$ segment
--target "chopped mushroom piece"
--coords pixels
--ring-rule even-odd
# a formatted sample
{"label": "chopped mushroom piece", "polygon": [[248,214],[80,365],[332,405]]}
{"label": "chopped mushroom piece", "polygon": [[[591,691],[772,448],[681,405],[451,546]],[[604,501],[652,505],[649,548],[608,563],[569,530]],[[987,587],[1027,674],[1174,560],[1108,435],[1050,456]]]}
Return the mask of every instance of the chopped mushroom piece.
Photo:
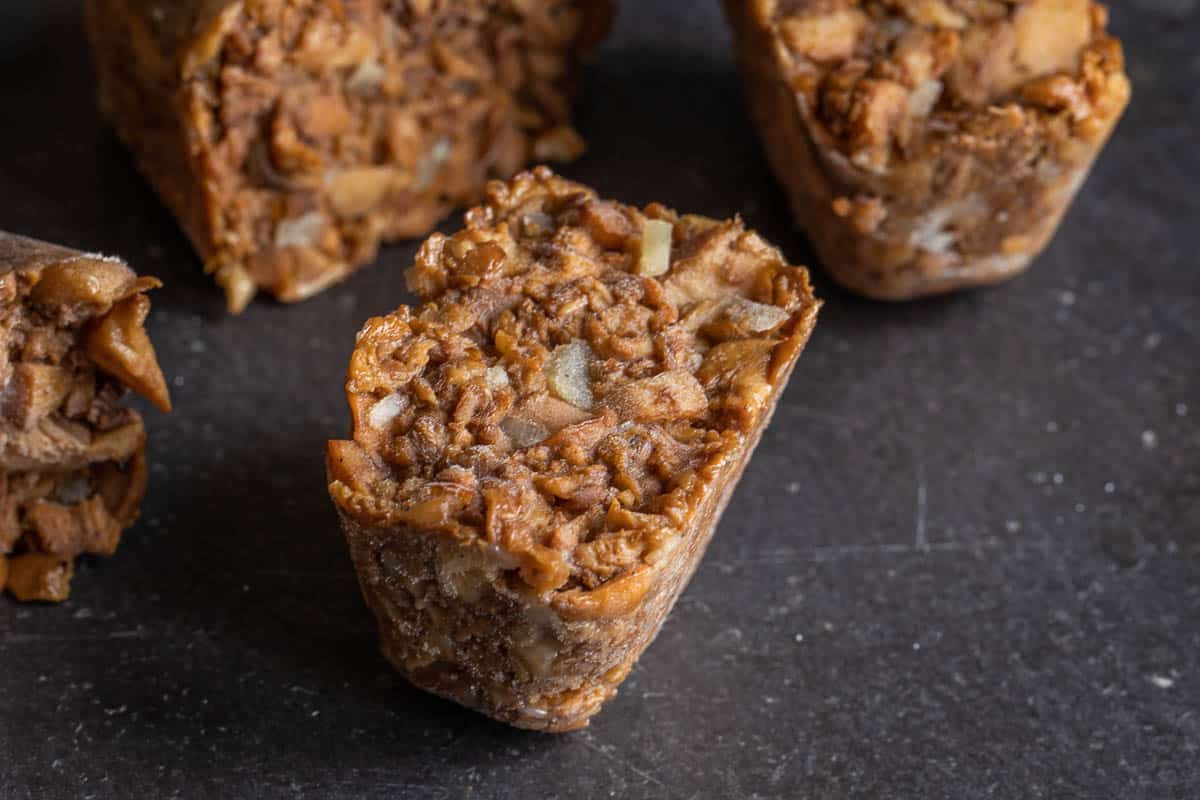
{"label": "chopped mushroom piece", "polygon": [[[376,617],[385,655],[412,683],[516,726],[559,732],[582,727],[616,691],[689,579],[813,327],[818,309],[804,269],[789,265],[778,251],[735,220],[721,223],[652,206],[641,210],[598,199],[592,191],[541,168],[488,188],[486,203],[468,212],[466,230],[450,237],[435,233],[420,250],[408,282],[425,304],[369,321],[359,335],[345,386],[355,422],[350,440],[328,443],[328,482],[366,598]],[[646,218],[657,264],[669,258],[672,237],[683,257],[672,270],[643,269],[646,250],[632,222]],[[385,431],[375,424],[382,397],[398,397]]]}

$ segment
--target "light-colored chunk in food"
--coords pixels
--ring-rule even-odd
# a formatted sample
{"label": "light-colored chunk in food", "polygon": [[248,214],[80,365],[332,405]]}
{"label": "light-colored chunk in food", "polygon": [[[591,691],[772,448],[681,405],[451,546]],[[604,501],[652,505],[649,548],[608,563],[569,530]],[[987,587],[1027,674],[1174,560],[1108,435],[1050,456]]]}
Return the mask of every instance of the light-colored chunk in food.
{"label": "light-colored chunk in food", "polygon": [[590,363],[593,357],[592,349],[585,341],[577,339],[554,349],[546,370],[547,381],[551,391],[555,396],[580,409],[590,409],[593,404],[590,373]]}
{"label": "light-colored chunk in food", "polygon": [[904,13],[914,22],[918,24],[933,27],[940,27],[958,30],[964,29],[968,24],[968,18],[953,9],[943,0],[903,0],[902,5]]}
{"label": "light-colored chunk in food", "polygon": [[640,275],[655,277],[666,274],[670,270],[673,227],[668,221],[649,219],[644,223],[642,238],[638,252],[637,270]]}
{"label": "light-colored chunk in food", "polygon": [[503,387],[510,385],[510,380],[507,372],[503,366],[496,365],[487,369],[485,375],[485,379],[489,387],[494,391]]}
{"label": "light-colored chunk in food", "polygon": [[1017,60],[1029,76],[1040,76],[1057,72],[1073,72],[1077,69],[1080,53],[1091,37],[1091,0],[1035,0],[1019,10],[1014,19]]}
{"label": "light-colored chunk in food", "polygon": [[773,329],[789,319],[790,315],[787,311],[776,306],[752,301],[738,296],[728,304],[726,312],[731,320],[752,333],[763,333]]}
{"label": "light-colored chunk in food", "polygon": [[917,117],[927,116],[935,107],[943,92],[943,85],[941,81],[933,79],[925,80],[911,92],[908,102],[910,115]]}
{"label": "light-colored chunk in food", "polygon": [[331,172],[328,177],[329,199],[334,210],[341,218],[352,218],[360,216],[376,208],[385,198],[392,187],[402,183],[402,173],[396,168],[389,166],[366,166],[338,170]]}
{"label": "light-colored chunk in food", "polygon": [[781,23],[781,32],[784,40],[793,52],[818,62],[847,59],[853,52],[868,19],[860,9],[848,8],[829,13],[818,13],[788,18]]}
{"label": "light-colored chunk in food", "polygon": [[692,373],[684,369],[675,369],[623,385],[605,400],[605,405],[611,408],[623,419],[644,422],[683,419],[701,415],[708,409],[708,402],[704,389]]}
{"label": "light-colored chunk in food", "polygon": [[509,438],[515,448],[524,448],[532,446],[546,439],[552,433],[546,426],[529,418],[515,415],[507,418],[500,423],[500,428]]}
{"label": "light-colored chunk in food", "polygon": [[378,430],[383,430],[401,413],[407,401],[405,397],[398,393],[392,393],[379,400],[371,409],[368,415],[368,422],[371,427]]}
{"label": "light-colored chunk in food", "polygon": [[319,236],[325,224],[325,217],[320,211],[312,211],[298,217],[283,219],[276,224],[274,243],[276,247],[310,247],[316,244]]}

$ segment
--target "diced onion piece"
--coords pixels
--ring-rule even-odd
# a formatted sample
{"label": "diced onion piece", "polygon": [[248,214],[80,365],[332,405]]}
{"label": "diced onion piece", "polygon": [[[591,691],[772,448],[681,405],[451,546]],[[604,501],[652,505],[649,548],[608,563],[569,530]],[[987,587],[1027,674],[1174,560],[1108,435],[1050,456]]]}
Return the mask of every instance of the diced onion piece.
{"label": "diced onion piece", "polygon": [[368,423],[373,428],[383,430],[402,412],[405,402],[404,398],[399,394],[390,394],[377,402],[371,409],[368,415]]}
{"label": "diced onion piece", "polygon": [[638,274],[653,277],[660,276],[669,272],[673,229],[673,224],[662,220],[647,220],[644,225],[637,267]]}
{"label": "diced onion piece", "polygon": [[500,422],[500,428],[510,439],[515,447],[520,448],[529,447],[542,441],[566,427],[576,425],[589,419],[591,414],[570,403],[549,395],[543,394],[526,400],[509,416]]}
{"label": "diced onion piece", "polygon": [[708,409],[708,400],[703,388],[695,376],[683,369],[675,369],[617,387],[606,399],[604,404],[613,409],[621,419],[643,422],[675,420],[691,418],[701,415]]}
{"label": "diced onion piece", "polygon": [[518,448],[525,448],[534,445],[548,437],[551,431],[543,425],[528,419],[517,416],[511,416],[501,421],[500,428],[509,438],[514,446]]}
{"label": "diced onion piece", "polygon": [[911,116],[922,117],[927,116],[933,109],[942,95],[943,85],[941,81],[933,79],[929,79],[920,84],[910,93],[908,103]]}
{"label": "diced onion piece", "polygon": [[751,332],[756,333],[762,333],[773,329],[785,322],[790,316],[788,312],[777,306],[755,302],[742,298],[738,298],[729,304],[727,311],[729,318]]}
{"label": "diced onion piece", "polygon": [[327,195],[332,208],[341,218],[352,218],[364,215],[378,207],[385,199],[394,185],[402,184],[407,178],[396,168],[389,166],[365,166],[330,170],[326,175]]}
{"label": "diced onion piece", "polygon": [[280,220],[275,227],[274,243],[276,247],[310,247],[315,243],[325,224],[325,216],[319,211],[312,211],[301,216]]}
{"label": "diced onion piece", "polygon": [[453,141],[446,136],[438,139],[421,159],[418,165],[413,188],[419,191],[423,190],[431,186],[438,173],[449,158],[453,149]]}
{"label": "diced onion piece", "polygon": [[371,91],[379,87],[386,76],[385,70],[377,60],[372,58],[362,61],[347,80],[347,87],[351,92],[362,93]]}
{"label": "diced onion piece", "polygon": [[549,387],[553,395],[580,409],[590,409],[594,403],[590,383],[589,364],[592,358],[592,352],[590,347],[584,340],[576,339],[554,349],[546,369],[546,376]]}
{"label": "diced onion piece", "polygon": [[490,389],[494,390],[510,385],[510,380],[508,374],[503,366],[497,365],[486,369],[485,378],[487,384]]}

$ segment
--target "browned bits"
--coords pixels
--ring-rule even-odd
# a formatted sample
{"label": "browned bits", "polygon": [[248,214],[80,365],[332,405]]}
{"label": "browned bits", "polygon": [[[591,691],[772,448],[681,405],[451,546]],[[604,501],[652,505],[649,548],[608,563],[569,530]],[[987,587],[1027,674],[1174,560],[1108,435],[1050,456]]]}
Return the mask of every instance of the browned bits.
{"label": "browned bits", "polygon": [[28,553],[7,559],[8,572],[7,589],[19,601],[32,601],[60,602],[68,599],[74,568],[73,561],[69,558],[39,553]]}
{"label": "browned bits", "polygon": [[612,13],[612,0],[453,0],[414,3],[251,0],[184,0],[154,4],[136,0],[89,0],[87,7],[102,103],[143,170],[178,218],[236,313],[261,289],[286,302],[299,301],[336,282],[373,257],[380,242],[427,234],[453,207],[477,201],[488,178],[509,176],[529,160],[570,160],[584,152],[583,138],[571,127],[569,109],[576,63],[604,34]]}
{"label": "browned bits", "polygon": [[3,401],[2,414],[18,427],[26,430],[60,407],[75,385],[75,378],[67,368],[51,364],[19,363],[12,366],[12,373],[4,390],[0,395]]}
{"label": "browned bits", "polygon": [[678,214],[657,204],[637,209],[601,200],[590,190],[541,168],[486,187],[487,202],[468,213],[466,229],[452,236],[433,235],[420,250],[407,280],[426,304],[368,321],[358,336],[345,387],[355,422],[351,441],[329,443],[329,490],[338,508],[365,593],[378,616],[386,655],[417,684],[524,727],[561,731],[581,726],[609,695],[649,640],[697,562],[721,509],[815,320],[818,306],[804,273],[737,220],[723,222]]}
{"label": "browned bits", "polygon": [[169,394],[144,327],[150,301],[142,292],[160,285],[154,278],[140,278],[118,260],[90,255],[0,232],[0,326],[7,355],[0,395],[0,568],[7,573],[7,589],[20,600],[62,601],[68,597],[74,558],[82,554],[110,555],[116,551],[122,530],[134,522],[146,483],[145,428],[137,412],[119,404],[126,388],[140,392],[164,411],[170,408]]}

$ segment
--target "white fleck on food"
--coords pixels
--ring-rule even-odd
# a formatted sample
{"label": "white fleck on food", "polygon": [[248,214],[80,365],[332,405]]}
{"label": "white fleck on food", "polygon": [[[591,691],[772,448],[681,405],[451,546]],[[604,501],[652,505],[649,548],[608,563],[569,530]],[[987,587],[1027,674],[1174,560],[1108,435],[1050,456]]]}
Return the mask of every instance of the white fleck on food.
{"label": "white fleck on food", "polygon": [[1115,492],[1116,488],[1115,484],[1112,482],[1106,482],[1104,486],[1104,490],[1106,494],[1111,494]]}
{"label": "white fleck on food", "polygon": [[1163,689],[1169,689],[1173,687],[1175,683],[1174,679],[1169,677],[1157,674],[1152,674],[1145,677],[1149,682],[1158,688]]}
{"label": "white fleck on food", "polygon": [[914,246],[929,252],[937,254],[943,254],[949,252],[954,245],[956,240],[955,234],[946,228],[952,216],[952,211],[944,206],[931,211],[922,218],[913,228],[910,235],[910,243]]}
{"label": "white fleck on food", "polygon": [[368,415],[368,422],[371,427],[377,429],[384,429],[401,413],[405,404],[405,398],[396,392],[379,400],[371,409]]}
{"label": "white fleck on food", "polygon": [[673,230],[673,226],[670,222],[650,219],[644,223],[637,267],[638,274],[654,277],[664,275],[669,271]]}
{"label": "white fleck on food", "polygon": [[1141,440],[1145,449],[1149,450],[1156,449],[1158,442],[1158,438],[1156,433],[1152,430],[1147,429],[1141,433]]}
{"label": "white fleck on food", "polygon": [[414,186],[417,190],[423,190],[431,185],[438,172],[448,159],[453,147],[453,142],[447,137],[442,137],[435,142],[419,163]]}

